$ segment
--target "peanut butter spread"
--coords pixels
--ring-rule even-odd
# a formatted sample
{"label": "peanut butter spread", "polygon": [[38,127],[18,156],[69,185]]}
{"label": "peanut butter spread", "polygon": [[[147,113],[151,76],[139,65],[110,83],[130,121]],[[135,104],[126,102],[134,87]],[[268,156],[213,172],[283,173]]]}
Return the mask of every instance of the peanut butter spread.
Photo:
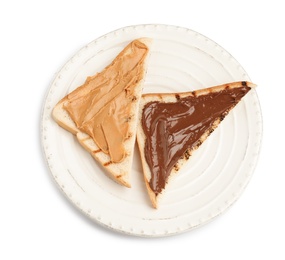
{"label": "peanut butter spread", "polygon": [[91,77],[88,77],[85,83],[67,96],[67,101],[64,106],[67,111],[79,130],[88,134],[95,142],[102,152],[109,154],[112,162],[116,163],[122,161],[127,155],[123,144],[131,135],[128,122],[132,119],[132,111],[133,103],[137,99],[136,94],[136,88],[144,76],[144,62],[148,52],[148,47],[143,43],[138,40],[134,40],[114,59],[112,63],[99,73]]}

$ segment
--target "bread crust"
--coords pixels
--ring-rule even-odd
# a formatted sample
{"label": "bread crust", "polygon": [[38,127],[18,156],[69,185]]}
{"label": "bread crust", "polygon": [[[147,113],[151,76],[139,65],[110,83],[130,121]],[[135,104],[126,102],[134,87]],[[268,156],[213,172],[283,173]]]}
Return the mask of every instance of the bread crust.
{"label": "bread crust", "polygon": [[[130,175],[135,142],[138,117],[139,102],[141,97],[141,93],[143,88],[143,82],[145,77],[147,65],[147,57],[144,63],[144,76],[142,80],[138,82],[135,88],[134,94],[136,98],[134,102],[131,103],[131,111],[129,125],[130,132],[130,136],[124,143],[124,147],[127,154],[123,161],[118,163],[112,163],[109,155],[102,152],[90,136],[82,132],[78,129],[66,110],[64,109],[65,105],[68,101],[66,96],[57,103],[52,112],[52,116],[59,126],[60,126],[71,133],[76,136],[78,141],[86,151],[88,151],[95,160],[100,163],[105,170],[105,173],[115,181],[120,184],[126,187],[131,187],[130,179]],[[150,49],[152,41],[150,38],[141,38],[136,40],[138,40],[146,45]],[[75,91],[84,91],[84,87],[78,87]],[[128,55],[128,52],[122,52],[118,55]],[[150,51],[148,51],[148,56],[149,56]]]}
{"label": "bread crust", "polygon": [[[250,82],[233,82],[231,83],[225,84],[208,88],[198,90],[189,92],[175,93],[156,93],[144,94],[141,99],[139,111],[139,117],[137,135],[137,141],[140,153],[142,164],[145,184],[151,203],[154,208],[158,208],[159,202],[164,193],[165,189],[157,195],[154,192],[150,187],[151,171],[146,161],[145,154],[145,145],[146,137],[143,130],[142,123],[142,112],[145,105],[150,102],[155,101],[163,102],[167,103],[172,102],[176,102],[178,98],[182,98],[190,96],[192,97],[196,97],[207,94],[213,92],[218,92],[226,88],[237,88],[244,84],[251,88],[255,87],[256,85]],[[179,159],[175,167],[171,171],[170,175],[166,184],[166,186],[188,160],[194,152],[207,138],[218,126],[225,116],[218,118],[214,121],[211,129],[210,129],[203,134],[194,148],[186,150],[183,157]],[[227,111],[227,115],[228,114],[233,107]]]}

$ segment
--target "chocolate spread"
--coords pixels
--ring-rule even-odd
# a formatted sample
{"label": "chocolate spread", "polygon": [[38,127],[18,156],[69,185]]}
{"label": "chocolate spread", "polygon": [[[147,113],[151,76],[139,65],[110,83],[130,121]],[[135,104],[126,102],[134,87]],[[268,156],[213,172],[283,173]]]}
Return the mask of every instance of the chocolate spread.
{"label": "chocolate spread", "polygon": [[87,78],[86,82],[67,96],[67,101],[64,106],[75,123],[78,128],[92,137],[95,142],[102,152],[109,154],[112,162],[120,162],[125,158],[126,154],[124,147],[124,141],[130,137],[129,122],[133,107],[132,104],[136,99],[136,87],[144,76],[144,62],[148,52],[148,47],[143,43],[138,40],[132,42],[117,56],[112,63],[101,72],[92,77]]}
{"label": "chocolate spread", "polygon": [[176,94],[176,102],[167,103],[154,101],[147,103],[143,109],[142,118],[142,126],[146,136],[145,151],[145,156],[151,172],[150,187],[157,196],[162,191],[173,168],[180,158],[183,158],[186,151],[193,149],[201,144],[200,138],[204,133],[212,131],[214,122],[218,119],[223,119],[231,108],[235,106],[240,100],[250,89],[244,81],[239,88],[229,88],[227,87],[223,90],[216,92],[211,92],[197,97],[193,91],[189,96],[182,98]]}

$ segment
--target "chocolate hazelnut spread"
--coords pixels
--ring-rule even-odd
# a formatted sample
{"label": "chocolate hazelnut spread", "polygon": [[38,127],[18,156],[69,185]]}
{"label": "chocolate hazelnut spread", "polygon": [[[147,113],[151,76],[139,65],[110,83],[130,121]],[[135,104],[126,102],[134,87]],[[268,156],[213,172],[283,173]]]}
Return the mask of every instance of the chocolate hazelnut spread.
{"label": "chocolate hazelnut spread", "polygon": [[194,149],[201,144],[200,137],[207,132],[210,134],[213,130],[213,125],[216,120],[222,120],[231,108],[235,106],[250,89],[244,81],[239,88],[234,88],[225,87],[225,89],[215,92],[210,92],[196,97],[195,91],[191,93],[186,97],[181,98],[176,94],[176,102],[170,102],[168,103],[155,101],[147,103],[143,108],[142,117],[142,125],[144,133],[146,137],[145,146],[145,157],[151,172],[150,187],[157,196],[164,189],[168,178],[172,170],[175,166],[179,159],[185,157],[185,152]]}
{"label": "chocolate hazelnut spread", "polygon": [[148,47],[142,42],[135,40],[128,45],[114,60],[114,61],[101,72],[92,77],[87,78],[85,83],[67,96],[68,102],[63,106],[67,111],[79,130],[89,135],[104,153],[109,154],[112,162],[120,162],[125,158],[126,154],[123,144],[130,134],[128,121],[131,120],[132,106],[132,102],[136,100],[136,87],[140,82],[144,75],[144,62],[148,52]]}

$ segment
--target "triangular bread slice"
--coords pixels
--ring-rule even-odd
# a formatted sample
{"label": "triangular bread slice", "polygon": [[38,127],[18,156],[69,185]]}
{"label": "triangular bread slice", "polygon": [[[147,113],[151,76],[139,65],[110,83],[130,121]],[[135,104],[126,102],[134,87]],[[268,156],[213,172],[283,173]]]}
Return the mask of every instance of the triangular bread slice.
{"label": "triangular bread slice", "polygon": [[87,78],[85,83],[70,93],[60,100],[53,110],[52,115],[55,121],[62,127],[76,136],[79,142],[103,167],[108,175],[117,182],[127,187],[131,187],[130,180],[130,174],[135,143],[139,104],[141,96],[143,82],[146,72],[146,65],[150,51],[151,39],[147,38],[140,38],[129,43],[105,69],[93,76]]}
{"label": "triangular bread slice", "polygon": [[165,192],[165,187],[173,175],[177,173],[193,153],[207,138],[217,127],[224,118],[250,89],[255,86],[253,83],[242,81],[244,82],[235,82],[190,92],[165,94],[144,94],[141,100],[139,112],[139,121],[137,135],[137,139],[143,168],[145,184],[153,207],[157,209],[161,195]]}

